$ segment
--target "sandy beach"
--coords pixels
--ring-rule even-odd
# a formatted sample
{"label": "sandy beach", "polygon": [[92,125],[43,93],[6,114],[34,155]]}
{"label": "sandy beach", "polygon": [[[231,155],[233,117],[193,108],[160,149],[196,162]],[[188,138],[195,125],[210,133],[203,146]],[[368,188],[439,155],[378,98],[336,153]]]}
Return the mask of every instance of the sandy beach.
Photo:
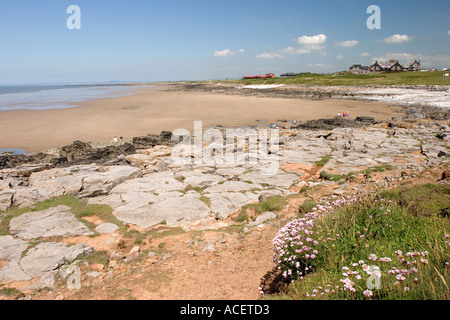
{"label": "sandy beach", "polygon": [[78,108],[33,111],[27,110],[4,111],[0,113],[0,148],[19,148],[31,152],[41,151],[70,144],[75,140],[94,142],[109,142],[115,136],[127,139],[152,133],[158,134],[165,129],[171,131],[181,128],[193,131],[194,121],[203,121],[203,128],[216,125],[231,126],[239,126],[257,124],[258,120],[273,121],[280,119],[303,121],[336,116],[340,111],[349,110],[351,119],[360,116],[371,116],[378,120],[388,119],[398,114],[399,108],[394,108],[387,103],[337,99],[318,100],[250,97],[215,93],[174,91],[166,91],[164,86],[156,84],[137,91],[135,95],[95,100],[77,103]]}

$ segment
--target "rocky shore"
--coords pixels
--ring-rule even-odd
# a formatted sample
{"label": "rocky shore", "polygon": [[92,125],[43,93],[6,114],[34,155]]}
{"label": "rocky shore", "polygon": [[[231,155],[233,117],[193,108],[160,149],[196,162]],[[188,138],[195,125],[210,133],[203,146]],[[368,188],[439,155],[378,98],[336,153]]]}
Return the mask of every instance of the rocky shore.
{"label": "rocky shore", "polygon": [[[73,266],[80,266],[83,257],[105,251],[109,262],[97,263],[83,262],[82,287],[90,292],[101,291],[103,298],[112,297],[106,282],[128,275],[137,275],[132,266],[132,262],[149,263],[148,268],[167,263],[174,269],[188,268],[189,262],[204,256],[208,265],[218,262],[220,248],[223,259],[231,247],[242,253],[242,236],[267,244],[273,231],[280,226],[279,218],[287,212],[298,214],[299,202],[312,190],[319,190],[322,197],[329,198],[364,192],[378,188],[388,188],[410,180],[431,168],[448,169],[450,149],[449,111],[435,107],[418,106],[406,109],[405,116],[379,122],[369,117],[320,119],[303,123],[294,123],[281,119],[273,119],[280,127],[278,147],[279,168],[276,175],[267,176],[262,173],[260,164],[247,163],[230,166],[214,164],[175,163],[171,157],[174,145],[170,132],[140,137],[116,145],[96,146],[90,143],[78,141],[58,149],[29,155],[0,154],[0,207],[1,225],[7,230],[0,238],[0,283],[21,293],[14,297],[55,298],[67,297],[60,294],[39,295],[36,290],[46,288],[57,293],[61,285],[67,290],[67,280]],[[108,206],[111,212],[103,216],[76,217],[73,208],[62,202],[44,210],[37,210],[37,204],[71,195],[88,206]],[[212,239],[179,238],[170,249],[162,250],[159,232],[176,230],[183,233],[210,230],[216,230]],[[291,199],[284,207],[242,214],[242,208],[253,204],[262,205],[272,198]],[[270,251],[251,251],[256,260],[272,255]],[[222,230],[233,226],[241,229],[240,233],[227,233]],[[242,266],[236,260],[236,277],[243,277]],[[133,233],[146,236],[143,244],[129,235]],[[227,297],[236,298],[231,288]],[[254,268],[269,268],[265,263]],[[165,297],[174,298],[166,290]],[[256,274],[262,269],[252,269]],[[262,237],[264,230],[271,230]],[[67,296],[75,295],[76,289]]]}
{"label": "rocky shore", "polygon": [[[218,83],[176,83],[168,86],[168,90],[180,91],[191,91],[208,92],[232,95],[237,95],[263,97],[297,98],[317,100],[330,99],[351,99],[363,101],[381,101],[395,104],[396,105],[404,106],[450,108],[450,86],[420,85],[360,86],[324,86],[302,85],[298,84],[294,85],[242,85]],[[435,109],[434,112],[438,112],[443,110]]]}

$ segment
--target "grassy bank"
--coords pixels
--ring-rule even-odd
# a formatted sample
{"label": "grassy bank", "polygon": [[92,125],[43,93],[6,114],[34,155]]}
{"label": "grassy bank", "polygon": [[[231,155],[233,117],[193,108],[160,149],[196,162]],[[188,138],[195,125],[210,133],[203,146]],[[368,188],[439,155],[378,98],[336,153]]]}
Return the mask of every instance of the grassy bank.
{"label": "grassy bank", "polygon": [[274,241],[276,254],[275,259],[287,282],[291,282],[286,292],[273,296],[264,296],[265,298],[288,299],[333,299],[422,300],[445,300],[450,298],[450,248],[448,211],[450,204],[450,185],[427,184],[405,189],[398,189],[386,191],[360,199],[345,200],[316,207],[316,214],[307,214],[305,218],[295,220],[281,229]]}
{"label": "grassy bank", "polygon": [[293,84],[318,85],[335,86],[354,86],[377,85],[450,85],[450,77],[444,77],[443,74],[449,71],[437,71],[435,72],[409,72],[387,73],[353,74],[349,72],[341,72],[329,74],[304,73],[295,77],[289,78],[257,79],[224,80],[223,83],[246,85],[263,84],[284,84],[288,85]]}

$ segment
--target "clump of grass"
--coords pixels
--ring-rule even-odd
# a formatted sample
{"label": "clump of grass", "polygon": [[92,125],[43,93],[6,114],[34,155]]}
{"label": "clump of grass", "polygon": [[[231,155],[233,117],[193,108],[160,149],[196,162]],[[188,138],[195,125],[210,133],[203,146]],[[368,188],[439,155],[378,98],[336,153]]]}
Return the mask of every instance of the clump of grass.
{"label": "clump of grass", "polygon": [[431,216],[435,217],[444,216],[446,212],[448,213],[450,209],[450,186],[446,185],[432,184],[424,184],[403,190],[399,190],[397,194],[397,199],[392,199],[397,201],[399,205],[406,208],[412,215],[419,216]]}
{"label": "clump of grass", "polygon": [[330,174],[324,171],[323,171],[321,172],[320,173],[320,177],[325,180],[336,182],[340,181],[340,180],[344,179],[344,176],[342,175],[338,175]]}
{"label": "clump of grass", "polygon": [[185,189],[180,191],[181,192],[185,194],[186,193],[193,190],[194,191],[198,192],[196,193],[201,193],[202,191],[202,189],[200,187],[196,186],[194,187],[190,185],[188,185]]}
{"label": "clump of grass", "polygon": [[300,205],[299,209],[299,213],[305,213],[312,212],[313,208],[317,206],[316,202],[312,199],[307,199]]}
{"label": "clump of grass", "polygon": [[108,251],[94,251],[88,255],[79,259],[81,261],[85,261],[90,263],[91,264],[102,264],[105,266],[109,265]]}
{"label": "clump of grass", "polygon": [[210,206],[211,204],[211,199],[204,195],[201,195],[200,197],[200,201],[204,202],[207,206]]}
{"label": "clump of grass", "polygon": [[332,158],[329,156],[325,156],[321,158],[321,160],[315,162],[315,165],[321,167],[325,166],[329,161]]}
{"label": "clump of grass", "polygon": [[19,294],[19,290],[18,290],[15,288],[0,288],[0,297],[1,295],[6,296],[13,296]]}
{"label": "clump of grass", "polygon": [[[276,254],[274,260],[282,271],[287,281],[292,281],[287,292],[276,297],[285,299],[380,299],[395,300],[399,299],[436,300],[446,300],[450,298],[449,282],[450,276],[450,244],[448,232],[450,221],[444,217],[417,215],[412,203],[427,203],[431,211],[430,201],[437,192],[447,196],[447,186],[433,185],[418,186],[398,191],[385,191],[379,194],[356,199],[344,200],[317,206],[315,211],[308,214],[306,218],[293,221],[281,229],[274,241]],[[401,201],[402,193],[416,195],[420,193],[420,197],[411,196],[408,203]]]}
{"label": "clump of grass", "polygon": [[300,193],[305,193],[310,190],[312,189],[308,186],[304,186],[306,187],[302,187],[300,190]]}
{"label": "clump of grass", "polygon": [[236,220],[238,222],[242,222],[250,219],[248,212],[251,211],[255,217],[263,213],[268,211],[272,211],[276,212],[282,210],[286,204],[286,198],[282,196],[276,196],[272,197],[265,201],[257,204],[248,204],[242,207],[238,216]]}
{"label": "clump of grass", "polygon": [[383,172],[392,170],[395,168],[391,165],[387,164],[385,165],[375,166],[375,167],[364,170],[363,172],[368,175],[371,173],[376,172]]}

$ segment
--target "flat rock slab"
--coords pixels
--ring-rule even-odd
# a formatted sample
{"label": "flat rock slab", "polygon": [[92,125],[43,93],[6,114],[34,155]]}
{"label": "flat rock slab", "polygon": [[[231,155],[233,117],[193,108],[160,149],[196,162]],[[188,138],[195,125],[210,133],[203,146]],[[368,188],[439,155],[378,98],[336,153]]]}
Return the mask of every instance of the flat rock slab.
{"label": "flat rock slab", "polygon": [[197,187],[204,188],[209,187],[225,180],[223,176],[208,173],[204,173],[199,170],[194,170],[192,171],[183,171],[179,172],[175,175],[178,179],[182,179],[184,183],[193,187]]}
{"label": "flat rock slab", "polygon": [[86,197],[90,197],[108,193],[112,188],[128,179],[136,177],[140,174],[140,169],[129,166],[114,166],[106,167],[94,165],[81,165],[65,168],[58,168],[32,173],[29,179],[29,187],[24,187],[16,188],[16,193],[14,196],[14,204],[23,207],[37,202],[64,195],[80,195]]}
{"label": "flat rock slab", "polygon": [[183,195],[181,192],[171,193],[171,197],[157,197],[156,202],[151,202],[146,204],[142,203],[139,207],[137,206],[131,210],[128,204],[114,209],[113,214],[122,222],[136,225],[141,228],[148,228],[165,221],[167,226],[183,226],[195,221],[205,219],[211,214],[211,210],[200,198],[200,194],[194,191],[190,191]]}
{"label": "flat rock slab", "polygon": [[28,275],[20,268],[19,263],[22,253],[25,250],[29,247],[28,243],[20,239],[16,239],[9,235],[7,236],[0,236],[0,261],[6,261],[7,263],[0,270],[0,281],[10,280],[15,281],[29,280],[32,278]]}
{"label": "flat rock slab", "polygon": [[228,218],[230,214],[235,212],[241,208],[242,206],[255,201],[256,194],[253,199],[247,196],[249,195],[238,192],[224,192],[222,193],[214,193],[210,195],[211,204],[210,206],[212,211],[215,215],[216,219],[224,220]]}
{"label": "flat rock slab", "polygon": [[158,193],[180,190],[184,190],[187,186],[186,184],[181,182],[175,178],[173,172],[169,171],[164,172],[152,173],[142,178],[137,178],[128,180],[112,189],[110,193],[112,194],[116,193],[123,194],[127,193],[131,190],[134,192]]}
{"label": "flat rock slab", "polygon": [[91,253],[94,249],[86,243],[82,243],[74,245],[67,245],[63,243],[49,242],[44,242],[39,244],[35,247],[30,249],[27,254],[23,257],[19,263],[24,272],[33,277],[39,277],[48,272],[55,270],[64,265],[70,263],[74,260],[80,257]]}
{"label": "flat rock slab", "polygon": [[264,188],[260,185],[251,181],[244,182],[245,180],[243,181],[227,181],[222,184],[218,184],[208,188],[203,191],[206,193],[214,193],[233,192],[250,191],[254,189],[262,189]]}
{"label": "flat rock slab", "polygon": [[59,236],[63,237],[78,236],[88,236],[94,233],[88,229],[88,227],[78,220],[75,217],[70,211],[70,207],[61,205],[42,211],[25,213],[18,217],[12,219],[10,223],[10,234],[26,240],[29,239],[34,239],[42,237],[46,237]]}
{"label": "flat rock slab", "polygon": [[113,233],[119,229],[119,228],[116,224],[110,223],[102,223],[95,228],[96,231],[102,234],[108,234]]}
{"label": "flat rock slab", "polygon": [[287,173],[283,171],[279,170],[277,174],[271,175],[266,175],[261,172],[257,171],[253,171],[239,176],[239,181],[246,181],[253,182],[253,184],[267,184],[273,187],[277,187],[283,189],[289,189],[293,185],[298,182],[299,182],[300,178],[298,175],[294,174]]}

